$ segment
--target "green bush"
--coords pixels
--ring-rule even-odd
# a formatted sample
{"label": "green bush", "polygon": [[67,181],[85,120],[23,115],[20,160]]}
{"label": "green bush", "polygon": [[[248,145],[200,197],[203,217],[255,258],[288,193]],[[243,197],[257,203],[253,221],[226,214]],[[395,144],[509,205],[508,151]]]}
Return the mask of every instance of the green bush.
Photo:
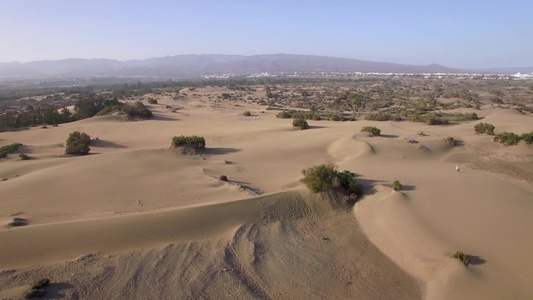
{"label": "green bush", "polygon": [[79,131],[71,132],[67,139],[66,144],[66,148],[65,153],[68,155],[84,155],[88,154],[90,150],[89,146],[90,140],[91,142],[90,136],[84,133],[80,133]]}
{"label": "green bush", "polygon": [[313,192],[321,192],[331,190],[340,187],[342,187],[347,194],[361,196],[361,191],[358,184],[355,179],[355,175],[349,171],[338,172],[336,164],[329,163],[327,164],[323,164],[302,170],[304,177],[300,181],[304,183]]}
{"label": "green bush", "polygon": [[532,144],[533,142],[533,131],[529,133],[525,133],[521,135],[521,139],[523,140],[528,144]]}
{"label": "green bush", "polygon": [[332,113],[328,116],[329,120],[334,121],[340,121],[342,120],[341,116],[337,113]]}
{"label": "green bush", "polygon": [[44,278],[33,284],[31,289],[25,294],[25,299],[41,298],[42,297],[46,296],[47,292],[46,288],[47,288],[50,282],[49,278]]}
{"label": "green bush", "polygon": [[285,119],[292,118],[292,113],[291,113],[287,111],[283,111],[279,113],[275,116],[278,118],[282,118]]}
{"label": "green bush", "polygon": [[48,278],[43,278],[36,282],[32,287],[32,289],[38,289],[47,287],[49,285],[50,281]]}
{"label": "green bush", "polygon": [[476,124],[474,127],[476,133],[479,134],[485,133],[490,135],[494,135],[494,132],[495,126],[491,124],[481,122],[481,123]]}
{"label": "green bush", "polygon": [[242,114],[245,116],[251,116],[251,112],[250,111],[246,111]]}
{"label": "green bush", "polygon": [[367,132],[373,136],[380,136],[381,132],[381,130],[379,128],[371,126],[366,126],[361,129],[361,132]]}
{"label": "green bush", "polygon": [[399,191],[403,190],[403,185],[397,180],[396,179],[393,183],[393,188],[395,191]]}
{"label": "green bush", "polygon": [[227,176],[225,175],[221,175],[219,178],[219,180],[227,182],[228,180]]}
{"label": "green bush", "polygon": [[127,114],[128,118],[133,119],[137,118],[144,119],[148,119],[153,117],[153,114],[145,105],[138,101],[133,104],[134,105],[126,104],[123,109],[126,114]]}
{"label": "green bush", "polygon": [[304,118],[293,119],[292,126],[295,127],[299,127],[300,130],[304,130],[308,128],[309,126],[307,122]]}
{"label": "green bush", "polygon": [[150,104],[156,104],[159,102],[154,98],[148,98],[147,102]]}
{"label": "green bush", "polygon": [[177,147],[182,146],[187,144],[191,145],[195,148],[197,149],[201,149],[205,148],[206,143],[204,138],[195,135],[193,136],[186,136],[180,135],[182,136],[174,136],[172,139],[171,144],[173,147]]}
{"label": "green bush", "polygon": [[457,251],[457,252],[453,254],[453,258],[459,259],[465,266],[469,266],[468,265],[470,261],[470,260],[469,256],[464,253],[460,251]]}
{"label": "green bush", "polygon": [[5,157],[10,153],[15,152],[17,149],[23,145],[20,143],[14,143],[0,147],[0,158],[4,158]]}
{"label": "green bush", "polygon": [[19,158],[22,160],[28,160],[29,158],[30,157],[26,154],[23,153],[19,154]]}
{"label": "green bush", "polygon": [[494,142],[499,142],[505,146],[517,145],[520,141],[521,137],[515,133],[509,132],[498,133],[494,138]]}
{"label": "green bush", "polygon": [[449,146],[454,147],[457,145],[457,140],[453,137],[450,136],[442,140],[445,142],[446,142]]}
{"label": "green bush", "polygon": [[340,184],[348,194],[354,194],[358,196],[362,194],[361,190],[355,178],[355,174],[347,170],[344,170],[346,171],[336,173],[339,180]]}

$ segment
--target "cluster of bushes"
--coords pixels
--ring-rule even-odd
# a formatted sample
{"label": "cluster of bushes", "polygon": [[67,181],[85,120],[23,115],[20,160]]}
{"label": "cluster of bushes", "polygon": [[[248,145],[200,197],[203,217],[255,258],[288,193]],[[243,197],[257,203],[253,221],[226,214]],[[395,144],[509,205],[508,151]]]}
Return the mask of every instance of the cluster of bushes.
{"label": "cluster of bushes", "polygon": [[133,104],[134,105],[126,104],[124,105],[123,110],[125,112],[129,119],[148,119],[153,117],[153,115],[151,111],[143,104],[138,101]]}
{"label": "cluster of bushes", "polygon": [[378,128],[373,126],[366,126],[361,129],[361,132],[368,132],[370,135],[375,136],[380,136],[381,132],[382,131]]}
{"label": "cluster of bushes", "polygon": [[341,187],[349,196],[359,197],[362,193],[360,188],[355,178],[355,174],[347,170],[339,172],[336,165],[331,163],[323,164],[302,170],[303,177],[300,181],[304,183],[313,192],[321,192],[335,189]]}
{"label": "cluster of bushes", "polygon": [[489,135],[494,135],[495,126],[491,124],[481,122],[481,123],[476,124],[474,127],[475,131],[477,134],[481,134],[485,133]]}
{"label": "cluster of bushes", "polygon": [[399,121],[407,119],[413,122],[422,122],[431,125],[447,125],[452,122],[456,122],[468,120],[477,120],[478,118],[477,113],[454,113],[432,112],[426,111],[426,108],[421,108],[409,109],[402,107],[394,107],[386,109],[373,113],[367,114],[365,117],[366,120],[379,121]]}
{"label": "cluster of bushes", "polygon": [[205,148],[206,143],[204,138],[195,135],[193,136],[186,136],[180,135],[182,136],[175,136],[172,138],[171,145],[174,147],[178,147],[186,145],[186,144],[191,145],[196,149],[201,149]]}
{"label": "cluster of bushes", "polygon": [[301,130],[309,129],[308,128],[309,126],[307,122],[304,118],[293,119],[292,125],[293,127],[297,127]]}
{"label": "cluster of bushes", "polygon": [[18,143],[14,143],[0,147],[0,158],[4,158],[5,157],[9,154],[18,150],[18,148],[22,146],[22,144]]}
{"label": "cluster of bushes", "polygon": [[520,142],[521,138],[520,136],[512,132],[504,132],[497,134],[494,138],[494,142],[499,142],[505,146],[509,146],[516,145]]}
{"label": "cluster of bushes", "polygon": [[396,121],[400,121],[404,119],[401,116],[397,114],[393,114],[385,111],[380,111],[375,113],[371,113],[365,116],[366,121],[367,120],[376,121],[390,121],[388,120]]}
{"label": "cluster of bushes", "polygon": [[332,112],[327,115],[327,119],[333,121],[343,121],[344,119],[340,113],[339,113]]}
{"label": "cluster of bushes", "polygon": [[506,132],[498,133],[494,138],[494,142],[499,142],[505,146],[509,146],[518,145],[521,140],[523,140],[528,144],[532,144],[533,142],[533,130],[532,132],[526,133],[519,135],[512,132]]}
{"label": "cluster of bushes", "polygon": [[421,114],[417,113],[413,114],[409,119],[410,121],[417,122],[423,122],[429,125],[447,125],[452,122],[456,122],[470,120],[477,120],[478,118],[476,113],[451,113],[435,112],[426,112]]}
{"label": "cluster of bushes", "polygon": [[89,135],[82,132],[77,131],[70,133],[68,139],[67,137],[65,153],[68,155],[86,155],[90,152],[89,144],[91,140]]}
{"label": "cluster of bushes", "polygon": [[84,96],[74,105],[74,114],[65,108],[60,109],[51,105],[46,108],[41,108],[35,109],[29,104],[26,110],[15,113],[6,113],[0,117],[0,131],[6,131],[46,124],[51,125],[55,125],[75,121],[92,117],[96,115],[105,115],[119,111],[123,111],[131,118],[141,118],[146,119],[152,117],[152,113],[143,105],[139,102],[132,105],[125,104],[119,101],[117,97],[106,99],[103,96],[92,93]]}
{"label": "cluster of bushes", "polygon": [[316,112],[312,111],[307,111],[289,110],[285,110],[280,112],[276,115],[277,118],[290,119],[288,118],[298,119],[302,118],[308,120],[312,119],[313,120],[321,120],[321,116]]}
{"label": "cluster of bushes", "polygon": [[76,115],[75,117],[68,109],[64,108],[59,111],[56,107],[52,106],[45,108],[34,108],[30,105],[28,105],[25,111],[17,112],[19,113],[8,112],[0,116],[0,132],[14,130],[21,128],[25,128],[45,124],[54,125],[74,121],[78,119]]}

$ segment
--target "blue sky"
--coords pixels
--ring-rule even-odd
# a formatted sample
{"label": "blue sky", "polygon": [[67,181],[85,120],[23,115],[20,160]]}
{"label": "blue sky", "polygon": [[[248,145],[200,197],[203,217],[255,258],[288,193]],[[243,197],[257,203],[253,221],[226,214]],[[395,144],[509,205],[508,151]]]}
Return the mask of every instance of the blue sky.
{"label": "blue sky", "polygon": [[423,65],[435,63],[451,67],[471,68],[533,66],[533,1],[502,0],[424,1],[420,0],[316,1],[277,1],[219,1],[197,0],[181,1],[159,0],[149,1],[93,0],[0,0],[0,62],[62,59],[69,58],[106,58],[122,60],[185,54],[238,54],[247,55],[281,53],[333,56],[367,60]]}

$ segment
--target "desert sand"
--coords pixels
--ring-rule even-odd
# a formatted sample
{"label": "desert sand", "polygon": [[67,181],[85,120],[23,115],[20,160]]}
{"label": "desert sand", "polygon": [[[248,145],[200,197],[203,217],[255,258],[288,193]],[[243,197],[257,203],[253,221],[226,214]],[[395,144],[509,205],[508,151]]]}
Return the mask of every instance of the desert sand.
{"label": "desert sand", "polygon": [[[0,161],[0,238],[0,299],[20,299],[34,281],[47,276],[51,281],[48,298],[53,299],[531,299],[533,295],[531,280],[533,239],[530,232],[533,227],[533,146],[523,143],[511,148],[493,142],[491,137],[474,134],[474,121],[448,126],[429,126],[421,123],[356,121],[352,122],[308,121],[312,128],[302,131],[293,128],[290,120],[277,119],[274,112],[250,103],[218,102],[201,97],[175,101],[171,97],[157,96],[158,104],[148,105],[156,117],[148,121],[128,122],[118,115],[97,117],[44,129],[0,133],[0,145],[18,142],[25,146]],[[342,196],[334,193],[311,194],[299,180],[303,168],[327,162],[336,163],[340,170],[354,171],[366,194],[352,207],[346,205]],[[485,107],[475,112],[502,131],[531,132],[533,117],[508,110]],[[91,146],[90,156],[64,157],[64,145],[69,132],[82,131],[97,139]],[[207,150],[199,155],[180,155],[170,148],[171,137],[178,135],[197,135],[205,137]],[[468,268],[450,256],[461,250],[473,258]],[[371,137],[359,131],[367,125],[380,127],[383,137]],[[27,226],[8,226],[15,216],[29,220]],[[453,148],[442,141],[449,135],[463,142]],[[406,189],[398,192],[391,187],[394,180],[402,181]],[[17,153],[27,153],[33,159],[20,161]],[[212,92],[208,87],[196,90],[199,95]],[[180,106],[174,113],[164,106]],[[245,109],[253,112],[251,117],[242,116]],[[219,175],[227,175],[228,182],[219,181]]]}

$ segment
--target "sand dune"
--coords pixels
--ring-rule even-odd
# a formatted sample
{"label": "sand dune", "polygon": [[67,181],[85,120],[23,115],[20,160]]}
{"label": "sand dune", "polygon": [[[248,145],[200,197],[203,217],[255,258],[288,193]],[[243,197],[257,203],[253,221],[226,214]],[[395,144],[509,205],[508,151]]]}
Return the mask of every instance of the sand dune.
{"label": "sand dune", "polygon": [[[431,299],[517,299],[533,297],[528,280],[533,261],[529,254],[533,241],[529,238],[533,209],[533,152],[531,146],[504,147],[487,136],[475,135],[472,121],[450,126],[435,126],[406,122],[352,122],[310,121],[311,129],[303,131],[292,129],[290,120],[276,119],[273,113],[241,101],[240,106],[203,97],[176,101],[167,96],[159,96],[157,105],[149,105],[156,117],[151,121],[127,122],[120,116],[98,117],[45,129],[34,128],[24,131],[2,133],[1,145],[19,141],[25,145],[21,150],[33,158],[22,162],[13,154],[0,161],[0,225],[0,298],[19,298],[32,282],[42,277],[51,278],[50,298],[79,299]],[[299,181],[302,168],[330,161],[355,173],[367,195],[350,209],[337,194],[309,194]],[[508,110],[488,109],[476,112],[498,129],[521,133],[531,130],[532,118]],[[98,139],[91,146],[91,154],[83,157],[63,157],[63,146],[69,133],[78,129]],[[201,154],[187,157],[169,149],[172,135],[204,135],[208,148]],[[458,249],[472,256],[472,264],[467,268],[450,256]],[[370,137],[360,131],[363,126],[381,127],[383,137]],[[28,219],[28,225],[14,228],[6,225],[15,217]],[[450,135],[460,140],[460,145],[452,148],[442,140]],[[391,188],[393,180],[400,180],[406,188],[398,193]],[[243,117],[243,110],[253,111],[253,117]],[[228,182],[219,181],[219,175],[227,175]],[[180,107],[175,113],[164,106]]]}

